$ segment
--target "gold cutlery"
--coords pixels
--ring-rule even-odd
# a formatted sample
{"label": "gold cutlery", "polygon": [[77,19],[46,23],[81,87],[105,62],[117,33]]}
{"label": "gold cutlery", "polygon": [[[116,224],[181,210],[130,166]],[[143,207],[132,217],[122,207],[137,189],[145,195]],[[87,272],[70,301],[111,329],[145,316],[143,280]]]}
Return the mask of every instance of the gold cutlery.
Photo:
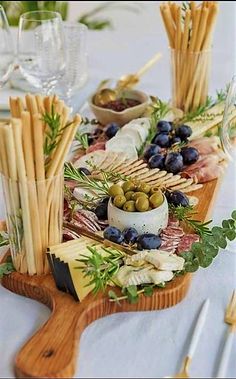
{"label": "gold cutlery", "polygon": [[[119,91],[126,89],[130,89],[134,86],[139,82],[141,76],[153,66],[162,56],[163,55],[159,52],[160,53],[155,54],[147,63],[134,74],[130,74],[122,76],[118,81],[115,88],[114,89],[106,88],[102,88],[100,87],[95,94],[93,100],[95,105],[100,106],[102,106],[108,103],[108,102],[116,100],[118,95]],[[104,87],[103,84],[102,87]]]}
{"label": "gold cutlery", "polygon": [[172,377],[174,378],[189,378],[189,367],[193,358],[199,339],[205,322],[209,307],[210,302],[208,298],[203,304],[197,320],[197,322],[194,329],[192,337],[187,356],[184,358],[182,366],[181,371]]}
{"label": "gold cutlery", "polygon": [[231,297],[230,301],[226,309],[225,314],[225,318],[224,320],[229,326],[221,358],[218,370],[216,377],[221,378],[225,377],[226,371],[227,368],[233,341],[234,335],[235,330],[236,332],[236,290],[234,290]]}

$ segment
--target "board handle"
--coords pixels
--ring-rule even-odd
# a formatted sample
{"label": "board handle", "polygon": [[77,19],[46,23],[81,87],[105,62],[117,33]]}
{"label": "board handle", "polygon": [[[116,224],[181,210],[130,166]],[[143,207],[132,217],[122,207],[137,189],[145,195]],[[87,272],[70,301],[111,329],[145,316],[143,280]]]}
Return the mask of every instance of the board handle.
{"label": "board handle", "polygon": [[17,377],[53,378],[58,377],[73,377],[75,369],[77,347],[79,342],[80,337],[85,327],[85,315],[83,307],[76,303],[74,305],[64,297],[63,300],[54,304],[52,315],[46,323],[22,348],[16,357],[15,366],[15,373]]}

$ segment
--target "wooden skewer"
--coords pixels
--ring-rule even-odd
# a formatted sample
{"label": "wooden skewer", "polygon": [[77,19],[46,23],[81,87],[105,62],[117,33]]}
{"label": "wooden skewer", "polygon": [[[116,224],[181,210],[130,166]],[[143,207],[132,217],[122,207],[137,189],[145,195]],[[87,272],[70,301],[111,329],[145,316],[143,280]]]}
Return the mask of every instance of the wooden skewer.
{"label": "wooden skewer", "polygon": [[125,253],[129,255],[133,255],[137,253],[138,252],[122,245],[120,245],[105,239],[99,235],[96,234],[88,231],[82,228],[76,226],[67,222],[65,222],[64,221],[63,226],[70,230],[74,231],[80,235],[87,237],[95,241],[99,242],[103,244],[107,247],[112,247]]}

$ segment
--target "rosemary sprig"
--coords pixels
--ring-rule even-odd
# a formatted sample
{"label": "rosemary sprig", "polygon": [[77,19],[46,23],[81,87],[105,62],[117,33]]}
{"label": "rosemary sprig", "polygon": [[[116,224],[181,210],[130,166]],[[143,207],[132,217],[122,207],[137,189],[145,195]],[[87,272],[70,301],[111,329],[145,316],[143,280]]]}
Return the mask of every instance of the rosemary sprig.
{"label": "rosemary sprig", "polygon": [[71,125],[71,123],[67,123],[63,128],[59,128],[61,127],[61,116],[57,113],[55,113],[54,106],[53,104],[51,108],[51,113],[46,112],[42,115],[42,119],[45,124],[47,124],[47,126],[45,132],[46,135],[43,148],[44,150],[44,154],[46,158],[46,165],[48,162],[48,160],[58,144],[60,139],[59,138],[67,127]]}
{"label": "rosemary sprig", "polygon": [[96,192],[97,196],[101,197],[108,196],[109,194],[109,185],[106,175],[105,177],[104,175],[102,180],[97,180],[90,177],[89,177],[83,173],[82,173],[77,169],[76,169],[72,163],[66,163],[64,169],[64,175],[65,179],[73,180],[77,182],[78,184],[79,185],[85,189],[88,189]]}
{"label": "rosemary sprig", "polygon": [[208,227],[208,225],[212,222],[211,220],[207,222],[203,223],[201,221],[191,218],[198,213],[194,211],[193,206],[189,206],[185,207],[179,206],[175,207],[171,205],[169,205],[170,212],[173,216],[174,217],[185,224],[185,226],[189,227],[193,229],[195,233],[199,234],[202,238],[204,235],[208,235],[212,233]]}
{"label": "rosemary sprig", "polygon": [[84,133],[83,134],[78,131],[78,133],[77,131],[74,139],[79,142],[82,146],[83,149],[86,150],[88,149],[89,145],[88,138],[88,134]]}
{"label": "rosemary sprig", "polygon": [[86,161],[86,162],[91,169],[91,170],[96,172],[97,175],[101,174],[100,175],[103,177],[105,177],[107,181],[116,182],[122,180],[129,180],[130,178],[129,176],[121,174],[117,172],[109,170],[102,169],[97,166],[90,160]]}
{"label": "rosemary sprig", "polygon": [[224,101],[225,101],[228,92],[229,84],[227,84],[225,88],[226,89],[221,89],[216,91],[216,97],[214,100],[213,98],[208,96],[206,101],[205,104],[201,105],[196,109],[193,111],[186,113],[183,118],[178,122],[181,123],[192,121],[206,121],[214,119],[217,116],[222,114],[223,113],[217,114],[211,114],[207,112],[211,108],[216,105]]}
{"label": "rosemary sprig", "polygon": [[87,249],[92,253],[88,256],[84,255],[79,259],[76,260],[86,266],[77,268],[82,270],[86,277],[87,276],[92,277],[88,285],[94,285],[93,291],[95,295],[100,291],[104,291],[109,283],[113,282],[113,278],[117,273],[119,269],[121,264],[123,263],[123,259],[125,255],[123,252],[114,249],[106,248],[101,248],[102,252],[99,252],[96,247],[87,246]]}
{"label": "rosemary sprig", "polygon": [[143,145],[140,149],[138,153],[139,156],[143,154],[146,145],[150,143],[154,137],[156,133],[156,125],[159,120],[163,119],[165,115],[169,112],[170,108],[169,104],[160,100],[159,98],[152,96],[150,96],[150,97],[152,101],[151,108],[152,108],[150,120],[151,121],[151,125],[148,136],[145,143]]}
{"label": "rosemary sprig", "polygon": [[193,110],[194,111],[187,112],[181,120],[181,123],[183,123],[187,122],[192,121],[199,117],[210,108],[215,104],[212,98],[208,96],[206,100],[205,104],[200,105],[197,109]]}

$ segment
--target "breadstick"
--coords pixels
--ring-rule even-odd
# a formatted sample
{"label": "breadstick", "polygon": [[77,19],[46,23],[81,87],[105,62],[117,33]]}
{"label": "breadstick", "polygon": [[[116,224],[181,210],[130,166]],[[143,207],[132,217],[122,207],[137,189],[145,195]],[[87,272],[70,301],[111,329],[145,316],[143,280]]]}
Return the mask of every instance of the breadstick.
{"label": "breadstick", "polygon": [[35,259],[34,256],[32,236],[30,217],[29,201],[28,192],[26,173],[25,166],[22,143],[22,125],[20,120],[12,118],[12,124],[14,139],[14,143],[16,154],[17,170],[20,186],[20,198],[21,202],[22,216],[24,231],[24,238],[26,249],[26,258],[28,270],[29,274],[32,275],[36,273]]}

